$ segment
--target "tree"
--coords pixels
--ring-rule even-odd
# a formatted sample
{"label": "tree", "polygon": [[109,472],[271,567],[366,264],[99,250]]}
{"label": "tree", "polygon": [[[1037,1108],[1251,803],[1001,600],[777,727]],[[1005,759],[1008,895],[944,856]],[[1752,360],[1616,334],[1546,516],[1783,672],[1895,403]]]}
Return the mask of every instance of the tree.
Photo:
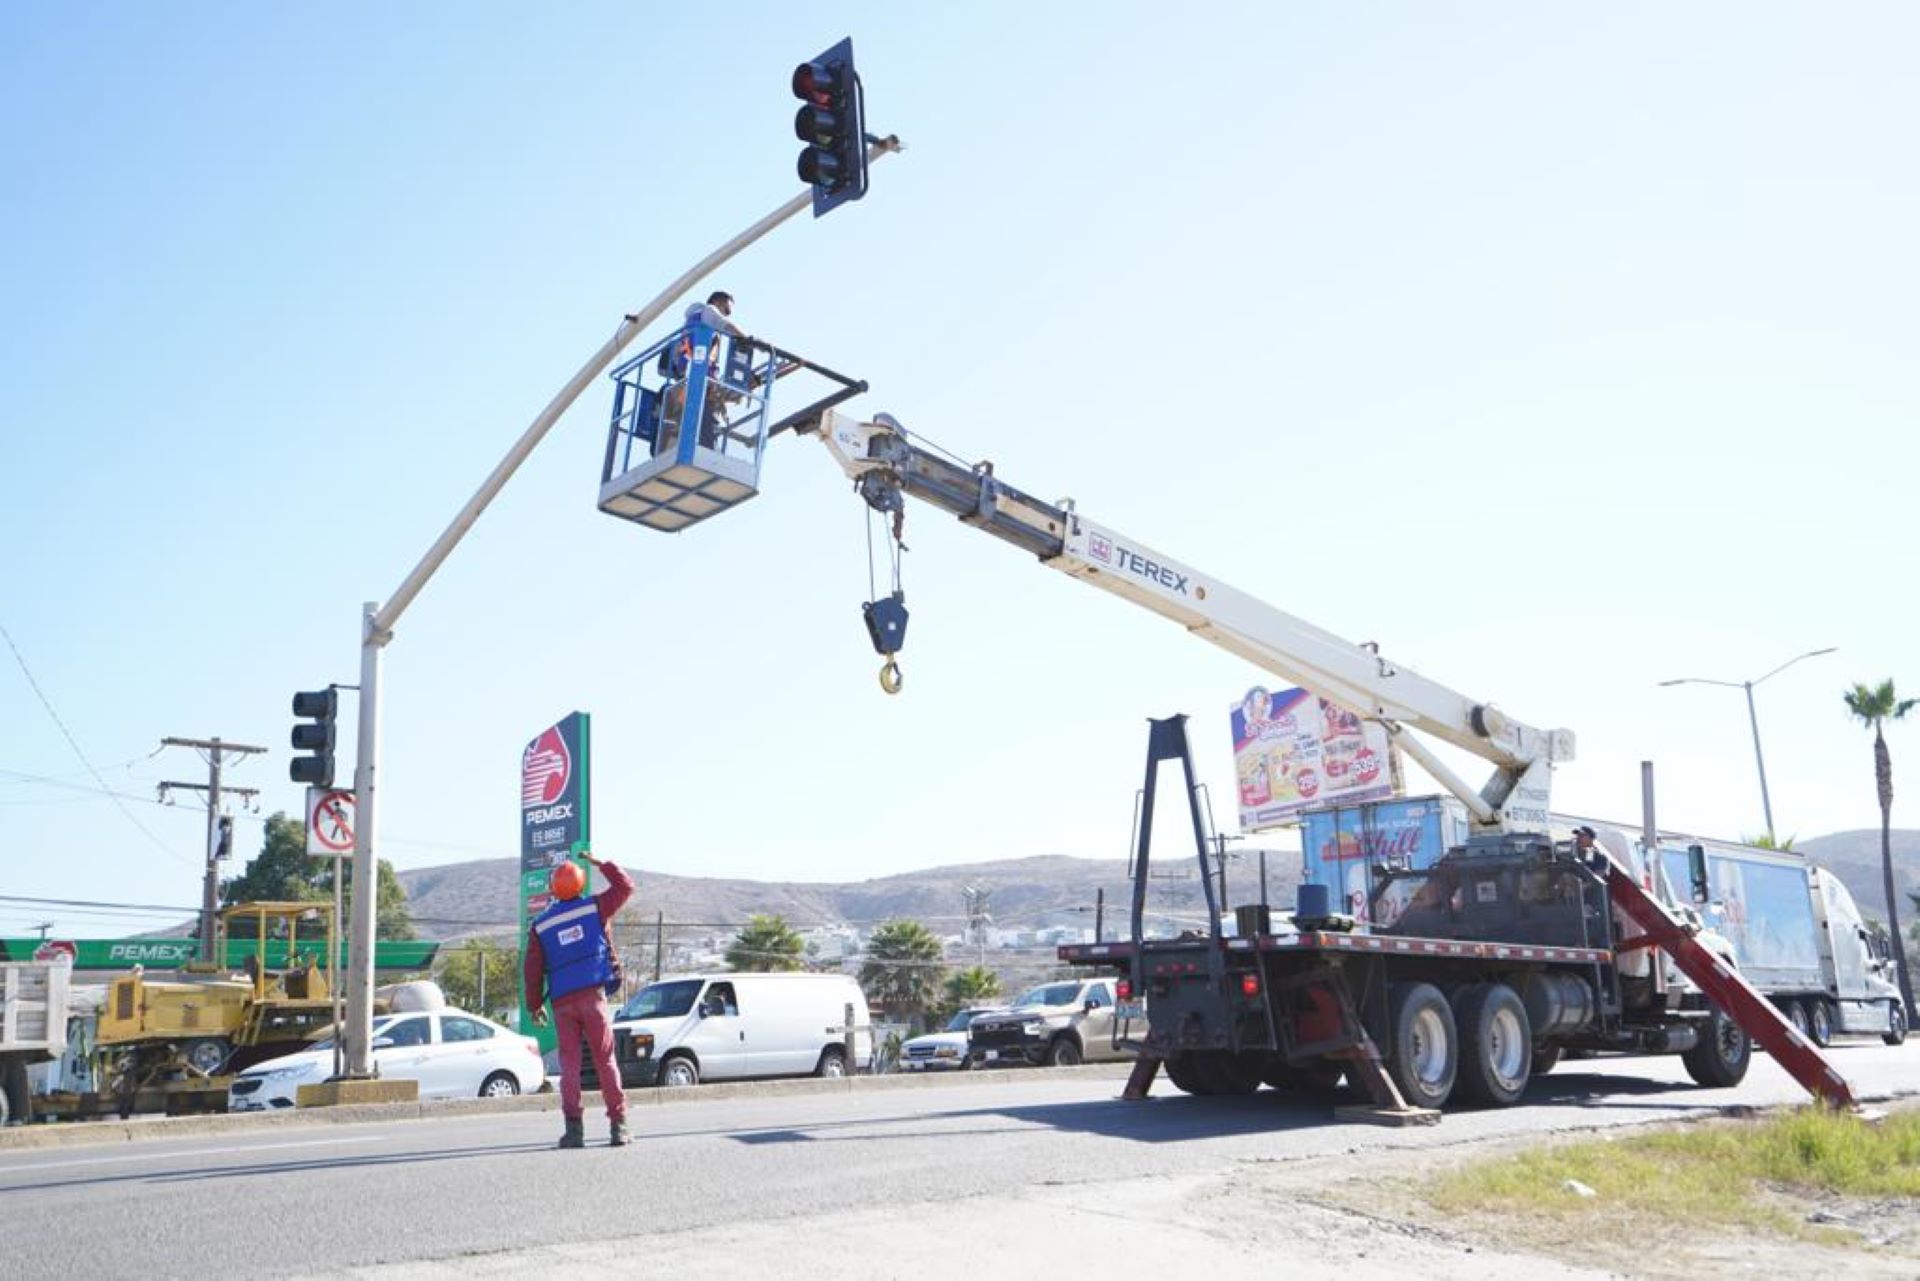
{"label": "tree", "polygon": [[1002,986],[998,975],[982,966],[974,966],[951,975],[945,980],[943,1009],[949,1015],[961,1009],[987,1004],[1002,995]]}
{"label": "tree", "polygon": [[481,938],[466,941],[456,948],[443,948],[437,980],[450,1004],[504,1022],[517,1006],[519,997],[519,957],[516,949],[504,947],[492,940]]}
{"label": "tree", "polygon": [[[261,852],[247,864],[241,875],[221,883],[223,905],[252,901],[330,902],[333,895],[332,860],[307,856],[305,823],[277,812],[266,820]],[[376,938],[401,941],[417,937],[403,889],[391,864],[385,859],[377,861]],[[347,903],[351,903],[351,861],[343,860],[347,875]],[[339,926],[343,937],[348,923],[342,921]]]}
{"label": "tree", "polygon": [[261,852],[248,862],[241,875],[225,881],[221,884],[222,904],[226,906],[252,901],[304,902],[330,899],[330,888],[324,892],[316,882],[315,874],[323,865],[306,854],[306,824],[283,813],[276,813],[265,820]]}
{"label": "tree", "polygon": [[725,962],[732,971],[765,972],[797,971],[803,969],[804,941],[781,915],[755,914],[737,934],[725,953]]}
{"label": "tree", "polygon": [[1768,834],[1761,834],[1755,836],[1743,837],[1743,843],[1756,848],[1792,852],[1797,836],[1778,838]]}
{"label": "tree", "polygon": [[1883,732],[1884,722],[1901,720],[1920,700],[1896,698],[1894,680],[1888,679],[1873,688],[1859,682],[1843,695],[1847,710],[1866,727],[1873,730],[1875,771],[1881,818],[1883,884],[1889,920],[1889,937],[1909,1026],[1915,1022],[1915,1002],[1898,915],[1897,898],[1891,846],[1891,808],[1893,796],[1891,760]]}
{"label": "tree", "polygon": [[869,998],[890,1012],[910,1016],[922,1014],[936,1003],[941,991],[945,970],[941,962],[943,951],[941,941],[916,920],[892,920],[878,927],[870,938],[858,980]]}

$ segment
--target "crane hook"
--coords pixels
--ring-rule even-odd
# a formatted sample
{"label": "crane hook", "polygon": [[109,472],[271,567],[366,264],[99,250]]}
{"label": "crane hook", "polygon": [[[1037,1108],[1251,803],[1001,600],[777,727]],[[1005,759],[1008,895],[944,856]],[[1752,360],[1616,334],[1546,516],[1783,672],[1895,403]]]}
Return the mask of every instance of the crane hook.
{"label": "crane hook", "polygon": [[903,677],[899,664],[890,653],[879,672],[879,682],[884,692],[890,695],[898,695],[903,685]]}

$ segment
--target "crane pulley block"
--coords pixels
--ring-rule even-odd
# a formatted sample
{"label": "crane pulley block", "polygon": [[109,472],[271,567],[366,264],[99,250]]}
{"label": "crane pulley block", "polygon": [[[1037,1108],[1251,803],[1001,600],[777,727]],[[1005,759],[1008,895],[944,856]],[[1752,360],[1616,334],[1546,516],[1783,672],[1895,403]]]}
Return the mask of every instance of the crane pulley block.
{"label": "crane pulley block", "polygon": [[876,653],[891,659],[903,647],[908,615],[903,592],[896,590],[888,596],[864,603],[862,609],[865,624]]}

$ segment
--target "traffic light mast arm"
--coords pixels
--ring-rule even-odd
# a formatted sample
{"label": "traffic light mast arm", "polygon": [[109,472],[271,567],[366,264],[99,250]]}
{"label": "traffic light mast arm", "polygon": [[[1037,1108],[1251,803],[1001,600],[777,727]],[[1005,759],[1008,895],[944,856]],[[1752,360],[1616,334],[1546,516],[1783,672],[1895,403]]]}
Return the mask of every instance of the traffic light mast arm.
{"label": "traffic light mast arm", "polygon": [[[1476,826],[1486,829],[1544,830],[1549,807],[1550,767],[1575,755],[1572,731],[1535,729],[1385,659],[1372,646],[1356,645],[1083,518],[1070,503],[1048,504],[998,480],[989,464],[962,466],[919,447],[896,421],[884,413],[865,423],[828,411],[814,427],[867,504],[883,512],[900,512],[906,497],[918,498],[1038,557],[1043,563],[1179,623],[1197,636],[1388,728],[1396,742],[1469,808]],[[1406,729],[1417,731],[1472,753],[1495,767],[1489,782],[1475,790]]]}
{"label": "traffic light mast arm", "polygon": [[[614,333],[544,407],[445,530],[384,603],[369,602],[362,608],[360,698],[355,781],[356,821],[353,868],[354,884],[373,884],[379,701],[379,656],[405,610],[527,458],[581,393],[610,367],[622,350],[701,280],[781,224],[810,207],[814,194],[809,190],[791,198],[687,269],[639,311],[625,317]],[[371,1071],[373,895],[355,896],[350,924],[347,1011],[342,1040],[346,1075],[365,1078]],[[904,149],[895,138],[875,142],[866,154],[870,163],[884,153]]]}

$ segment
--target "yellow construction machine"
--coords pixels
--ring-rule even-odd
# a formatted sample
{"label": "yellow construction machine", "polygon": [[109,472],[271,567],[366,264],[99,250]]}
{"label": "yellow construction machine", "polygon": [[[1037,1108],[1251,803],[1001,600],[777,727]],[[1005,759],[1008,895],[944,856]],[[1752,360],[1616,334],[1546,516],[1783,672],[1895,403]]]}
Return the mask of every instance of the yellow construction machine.
{"label": "yellow construction machine", "polygon": [[[158,1101],[170,1111],[191,1104],[224,1103],[226,1081],[221,1075],[292,1050],[329,1027],[336,1017],[331,977],[337,944],[331,903],[254,901],[224,909],[218,921],[215,955],[227,964],[210,967],[194,966],[164,980],[149,979],[141,969],[113,981],[98,1020],[95,1078],[103,1092],[114,1097],[123,1116],[154,1101],[149,1095],[205,1095],[201,1099],[163,1098]],[[234,974],[230,955],[248,942],[253,944]],[[299,925],[310,922],[305,953]]]}

